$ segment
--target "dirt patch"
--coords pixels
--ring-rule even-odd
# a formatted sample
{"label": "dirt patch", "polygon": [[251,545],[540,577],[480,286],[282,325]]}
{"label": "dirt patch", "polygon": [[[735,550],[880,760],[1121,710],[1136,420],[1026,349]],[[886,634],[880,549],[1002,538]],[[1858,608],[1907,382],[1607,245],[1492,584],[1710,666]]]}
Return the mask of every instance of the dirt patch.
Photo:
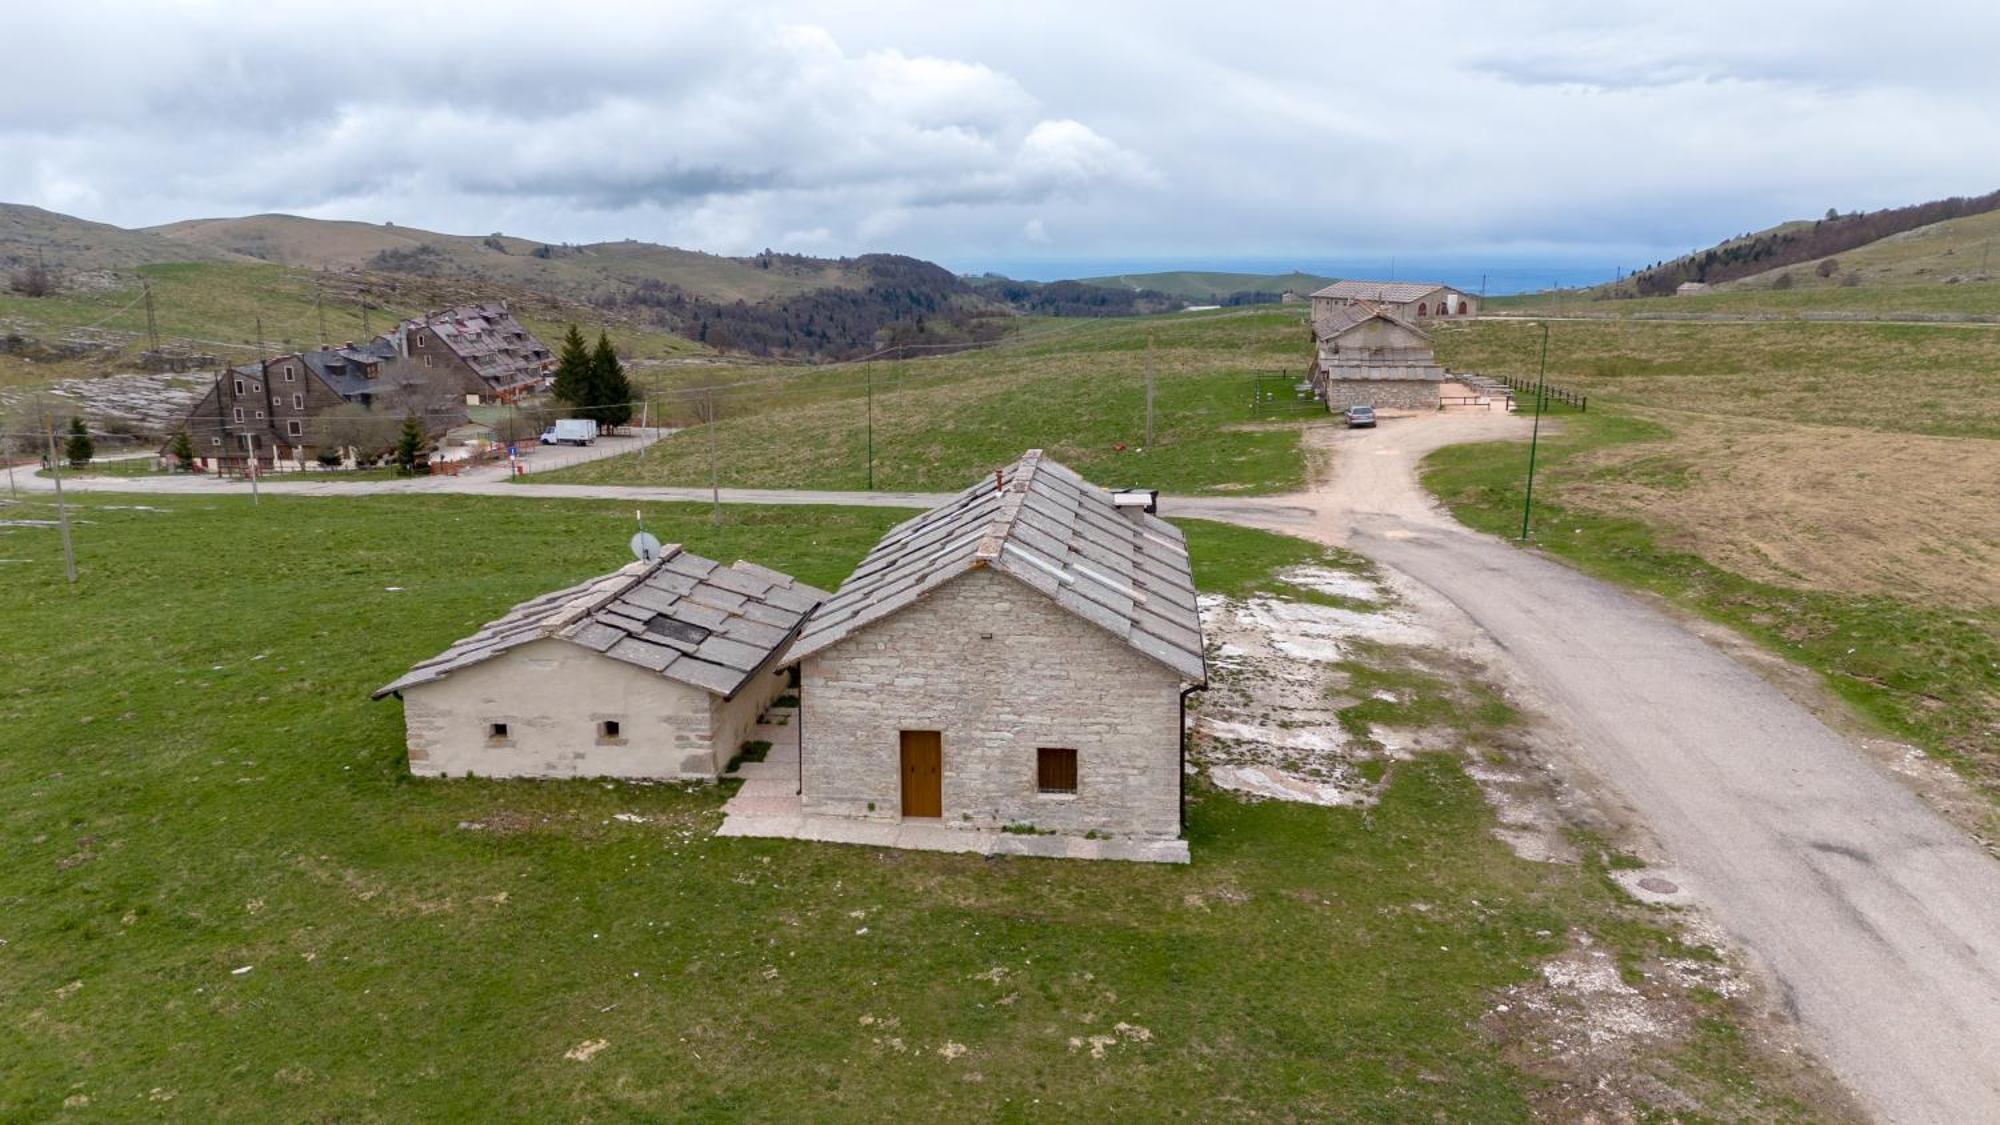
{"label": "dirt patch", "polygon": [[1563,484],[1563,501],[1603,512],[1637,512],[1677,530],[1685,548],[1730,571],[1769,582],[1909,599],[1914,594],[1966,607],[2000,608],[2000,501],[2000,440],[1930,436],[1657,411],[1636,411],[1675,430],[1671,443],[1641,443],[1588,454],[1575,463],[1590,470],[1586,478]]}

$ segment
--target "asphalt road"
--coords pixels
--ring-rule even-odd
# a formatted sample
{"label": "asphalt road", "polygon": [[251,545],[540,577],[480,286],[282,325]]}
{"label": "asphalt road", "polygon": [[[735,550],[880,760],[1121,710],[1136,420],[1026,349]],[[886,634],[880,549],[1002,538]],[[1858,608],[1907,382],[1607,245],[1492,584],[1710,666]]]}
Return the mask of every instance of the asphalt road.
{"label": "asphalt road", "polygon": [[[1742,665],[1634,596],[1448,519],[1417,486],[1413,467],[1429,449],[1459,441],[1522,436],[1524,420],[1502,414],[1451,414],[1388,420],[1380,429],[1333,434],[1331,482],[1314,492],[1271,498],[1167,498],[1165,511],[1280,530],[1350,547],[1433,588],[1495,639],[1558,731],[1571,767],[1622,802],[1654,834],[1691,892],[1765,971],[1824,1059],[1880,1118],[1898,1122],[2000,1122],[2000,866],[1853,744]],[[645,500],[709,500],[708,489],[538,485],[464,478],[426,478],[412,481],[271,483],[265,491],[327,496],[423,492]],[[723,502],[927,506],[942,494],[724,490]],[[78,490],[195,494],[248,491],[247,484],[158,477],[78,479]],[[24,475],[24,486],[46,492],[52,482]]]}

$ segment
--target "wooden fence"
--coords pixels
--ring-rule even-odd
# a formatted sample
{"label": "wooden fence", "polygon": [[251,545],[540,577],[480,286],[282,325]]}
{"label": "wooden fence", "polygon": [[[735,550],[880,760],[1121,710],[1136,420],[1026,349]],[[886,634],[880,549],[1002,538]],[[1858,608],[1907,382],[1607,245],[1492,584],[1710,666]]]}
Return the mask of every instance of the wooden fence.
{"label": "wooden fence", "polygon": [[[1503,383],[1517,394],[1517,409],[1525,405],[1531,409],[1537,389],[1537,381],[1506,375],[1488,375],[1483,377]],[[1582,412],[1587,412],[1588,396],[1556,384],[1544,384],[1540,389],[1549,401],[1564,403]]]}

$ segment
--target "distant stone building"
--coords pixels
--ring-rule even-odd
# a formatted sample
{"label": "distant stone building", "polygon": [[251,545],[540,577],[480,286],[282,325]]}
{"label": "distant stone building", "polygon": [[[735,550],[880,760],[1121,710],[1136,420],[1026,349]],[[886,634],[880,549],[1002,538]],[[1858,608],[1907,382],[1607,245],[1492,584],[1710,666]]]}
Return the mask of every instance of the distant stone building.
{"label": "distant stone building", "polygon": [[1341,309],[1361,302],[1413,322],[1436,318],[1477,316],[1479,299],[1449,286],[1434,283],[1350,280],[1336,282],[1311,293],[1312,313],[1316,325],[1323,317],[1331,317]]}
{"label": "distant stone building", "polygon": [[548,349],[513,318],[504,302],[484,302],[435,312],[403,322],[396,333],[405,354],[426,368],[458,378],[467,394],[476,394],[483,401],[513,401],[544,385],[554,369],[554,358]]}
{"label": "distant stone building", "polygon": [[1435,411],[1440,404],[1445,371],[1436,361],[1428,336],[1416,325],[1395,314],[1364,302],[1339,306],[1326,317],[1315,316],[1316,353],[1309,377],[1314,392],[1336,413],[1357,404],[1384,410]]}
{"label": "distant stone building", "polygon": [[288,354],[227,369],[183,421],[198,467],[241,471],[253,456],[267,470],[289,463],[298,467],[317,457],[329,438],[320,420],[330,412],[350,405],[395,416],[416,412],[432,437],[466,420],[462,399],[451,389],[438,391],[434,375],[402,354],[387,336],[372,341]]}
{"label": "distant stone building", "polygon": [[804,815],[879,822],[916,821],[970,831],[1022,826],[1076,837],[1092,833],[1174,844],[1181,831],[1182,727],[1185,696],[1205,684],[1202,631],[1185,542],[1179,529],[1139,508],[1119,507],[1107,492],[1034,450],[1013,466],[889,532],[831,598],[814,613],[786,658],[799,664],[802,689],[801,806]]}
{"label": "distant stone building", "polygon": [[714,778],[726,767],[761,714],[790,681],[777,661],[809,612],[829,595],[781,573],[740,561],[728,567],[669,545],[654,563],[634,563],[605,576],[525,602],[373,694],[375,700],[394,694],[403,701],[409,769],[419,776]]}

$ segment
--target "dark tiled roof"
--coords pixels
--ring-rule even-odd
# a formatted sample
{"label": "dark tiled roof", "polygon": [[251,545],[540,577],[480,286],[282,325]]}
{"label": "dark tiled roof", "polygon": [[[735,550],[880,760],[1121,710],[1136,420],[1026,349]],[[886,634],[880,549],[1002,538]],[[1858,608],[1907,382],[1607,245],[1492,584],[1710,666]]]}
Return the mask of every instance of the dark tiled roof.
{"label": "dark tiled roof", "polygon": [[633,563],[614,573],[525,602],[373,694],[373,699],[434,680],[532,641],[549,638],[561,639],[721,696],[731,696],[782,649],[809,612],[829,595],[781,573],[741,561],[727,567],[669,545],[656,563]]}
{"label": "dark tiled roof", "polygon": [[345,399],[375,393],[376,383],[365,375],[365,366],[385,363],[397,357],[398,351],[393,341],[384,336],[359,345],[298,352],[301,362]]}
{"label": "dark tiled roof", "polygon": [[984,479],[949,502],[891,530],[830,599],[814,612],[785,658],[789,662],[821,652],[872,623],[892,615],[953,578],[983,565],[1012,576],[1193,682],[1206,679],[1201,628],[1185,539],[1176,527],[1141,510],[1115,508],[1110,493],[1034,450],[1002,473],[1003,487]]}

